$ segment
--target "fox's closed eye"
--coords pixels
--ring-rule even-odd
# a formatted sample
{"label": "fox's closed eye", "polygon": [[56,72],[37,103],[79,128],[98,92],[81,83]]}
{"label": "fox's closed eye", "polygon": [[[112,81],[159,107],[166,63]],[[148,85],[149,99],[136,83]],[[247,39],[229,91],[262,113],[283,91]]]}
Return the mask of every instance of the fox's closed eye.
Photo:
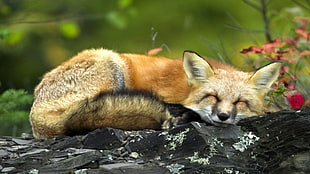
{"label": "fox's closed eye", "polygon": [[196,102],[199,103],[205,100],[208,100],[210,102],[219,102],[220,100],[218,96],[216,95],[218,94],[212,93],[207,93],[209,94],[205,94],[201,99]]}
{"label": "fox's closed eye", "polygon": [[241,104],[248,104],[248,101],[245,99],[239,99],[234,102],[233,103],[234,105]]}
{"label": "fox's closed eye", "polygon": [[237,101],[233,103],[237,109],[243,108],[247,108],[251,110],[251,108],[254,106],[251,106],[248,100],[237,100]]}

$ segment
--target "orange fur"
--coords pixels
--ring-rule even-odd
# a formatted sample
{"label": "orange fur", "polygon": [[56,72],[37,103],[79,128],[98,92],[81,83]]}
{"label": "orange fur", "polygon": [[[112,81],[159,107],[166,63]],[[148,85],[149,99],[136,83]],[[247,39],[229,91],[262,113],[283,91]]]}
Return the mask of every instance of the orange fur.
{"label": "orange fur", "polygon": [[[240,116],[248,116],[261,114],[263,97],[270,86],[276,79],[279,73],[280,63],[275,63],[264,67],[255,73],[240,71],[230,66],[211,59],[204,59],[192,51],[185,51],[182,59],[171,59],[134,54],[121,54],[108,50],[99,49],[95,50],[85,50],[44,75],[42,80],[35,90],[35,98],[29,118],[33,128],[33,133],[36,138],[43,138],[72,134],[68,131],[82,132],[84,130],[91,130],[102,127],[113,127],[127,130],[148,128],[150,129],[167,128],[178,123],[183,115],[173,115],[169,110],[167,105],[155,97],[150,97],[142,95],[118,94],[119,91],[128,90],[141,90],[156,94],[163,102],[181,104],[199,114],[204,121],[214,124],[234,124],[238,121]],[[103,92],[111,92],[111,95],[99,95]]]}
{"label": "orange fur", "polygon": [[161,57],[153,57],[144,55],[128,54],[122,54],[120,55],[125,61],[129,65],[130,79],[131,83],[127,87],[130,89],[142,89],[146,90],[151,91],[163,97],[164,101],[171,103],[180,103],[187,97],[190,90],[188,86],[184,70],[182,67],[182,59],[169,59]]}

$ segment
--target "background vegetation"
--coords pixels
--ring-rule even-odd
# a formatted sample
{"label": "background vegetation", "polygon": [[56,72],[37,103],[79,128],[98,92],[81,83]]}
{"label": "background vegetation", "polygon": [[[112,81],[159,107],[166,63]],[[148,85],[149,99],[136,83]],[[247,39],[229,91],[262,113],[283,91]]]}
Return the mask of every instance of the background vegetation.
{"label": "background vegetation", "polygon": [[[182,55],[183,50],[190,49],[196,51],[202,55],[212,57],[246,70],[252,70],[265,62],[256,60],[261,58],[260,56],[245,54],[241,54],[240,51],[254,45],[262,45],[278,37],[282,38],[288,36],[292,37],[297,26],[293,19],[298,16],[310,16],[310,0],[283,0],[279,1],[265,0],[160,0],[153,1],[147,0],[95,0],[89,1],[81,0],[46,1],[32,0],[0,0],[0,85],[1,100],[0,107],[5,108],[4,104],[12,100],[17,105],[0,111],[1,124],[9,126],[0,128],[0,135],[18,135],[22,132],[30,132],[30,127],[27,118],[32,97],[24,92],[14,91],[7,93],[2,93],[8,89],[25,89],[30,95],[44,73],[84,49],[93,48],[106,48],[121,52],[132,52],[145,54],[149,50],[153,48],[162,47],[161,55],[176,58]],[[23,111],[20,117],[14,111]],[[309,71],[305,70],[304,75],[309,75]],[[16,122],[16,117],[21,118]],[[22,99],[21,95],[28,99]]]}

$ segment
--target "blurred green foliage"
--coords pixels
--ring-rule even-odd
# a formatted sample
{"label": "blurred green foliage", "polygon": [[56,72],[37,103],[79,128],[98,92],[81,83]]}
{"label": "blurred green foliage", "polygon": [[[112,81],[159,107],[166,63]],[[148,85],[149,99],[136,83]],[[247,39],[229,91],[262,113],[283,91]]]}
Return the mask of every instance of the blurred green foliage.
{"label": "blurred green foliage", "polygon": [[[162,55],[174,58],[181,57],[183,50],[191,49],[202,55],[212,57],[227,62],[244,69],[252,70],[254,65],[248,64],[247,56],[239,54],[241,50],[252,45],[259,45],[266,42],[264,27],[264,23],[261,12],[245,2],[249,2],[256,7],[260,5],[260,0],[168,0],[145,1],[139,0],[95,0],[91,1],[81,0],[48,1],[28,0],[18,1],[14,0],[0,0],[0,79],[2,83],[0,93],[10,88],[21,89],[31,92],[39,82],[44,73],[71,57],[81,50],[91,48],[106,48],[121,52],[145,53],[152,48],[163,47]],[[292,21],[295,16],[310,16],[310,5],[308,0],[284,0],[278,1],[266,0],[267,5],[270,33],[272,37],[280,36],[291,33],[295,25]]]}
{"label": "blurred green foliage", "polygon": [[[194,50],[202,55],[213,57],[233,64],[238,67],[245,68],[252,68],[245,64],[244,57],[239,53],[241,49],[249,46],[265,43],[264,26],[261,13],[250,6],[242,0],[220,0],[216,1],[210,0],[168,0],[147,1],[135,0],[95,0],[91,1],[79,0],[49,1],[26,0],[20,1],[0,0],[0,79],[3,83],[0,92],[8,88],[25,89],[31,92],[44,73],[80,51],[89,48],[106,48],[121,52],[145,53],[155,47],[167,46],[161,54],[171,57],[181,57],[183,50],[189,49]],[[290,0],[275,1],[267,0],[268,4],[268,16],[270,20],[270,30],[273,37],[291,32],[294,24],[291,20],[296,16],[309,16],[309,11]],[[259,6],[259,0],[246,0]],[[299,0],[306,5],[307,1]]]}
{"label": "blurred green foliage", "polygon": [[27,94],[27,92],[23,90],[19,90],[9,89],[11,90],[7,90],[1,94],[0,95],[0,122],[2,123],[0,129],[1,135],[15,135],[13,136],[19,135],[23,132],[28,131],[29,134],[30,132],[30,126],[28,122],[29,109],[33,100],[33,95]]}
{"label": "blurred green foliage", "polygon": [[72,39],[78,37],[80,32],[80,30],[78,24],[73,21],[69,21],[64,23],[60,26],[60,31],[61,33],[64,37]]}

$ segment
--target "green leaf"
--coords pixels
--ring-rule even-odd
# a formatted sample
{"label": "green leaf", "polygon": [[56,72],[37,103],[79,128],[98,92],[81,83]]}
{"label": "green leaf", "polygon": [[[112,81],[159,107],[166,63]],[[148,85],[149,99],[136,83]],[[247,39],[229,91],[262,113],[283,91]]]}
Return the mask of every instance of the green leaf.
{"label": "green leaf", "polygon": [[123,9],[128,7],[132,4],[133,0],[118,0],[118,4],[119,8]]}
{"label": "green leaf", "polygon": [[65,37],[71,39],[78,37],[80,33],[80,29],[77,23],[76,22],[70,21],[71,22],[66,22],[62,24],[61,23],[60,30],[61,34]]}
{"label": "green leaf", "polygon": [[22,39],[23,38],[23,34],[19,32],[10,33],[6,33],[5,31],[4,35],[2,34],[5,39],[5,42],[10,45],[15,45],[19,43]]}
{"label": "green leaf", "polygon": [[283,93],[287,91],[287,88],[282,84],[278,86],[278,88],[272,91],[272,95],[276,96],[275,97],[283,95]]}
{"label": "green leaf", "polygon": [[0,1],[0,14],[3,15],[9,15],[11,12],[11,7],[5,4],[6,3],[1,3]]}
{"label": "green leaf", "polygon": [[125,16],[120,13],[115,11],[112,11],[108,13],[107,16],[107,20],[116,27],[120,29],[124,29],[127,25],[127,20]]}
{"label": "green leaf", "polygon": [[10,32],[9,31],[8,29],[2,29],[4,30],[0,30],[0,39],[2,39],[2,40],[8,37]]}

